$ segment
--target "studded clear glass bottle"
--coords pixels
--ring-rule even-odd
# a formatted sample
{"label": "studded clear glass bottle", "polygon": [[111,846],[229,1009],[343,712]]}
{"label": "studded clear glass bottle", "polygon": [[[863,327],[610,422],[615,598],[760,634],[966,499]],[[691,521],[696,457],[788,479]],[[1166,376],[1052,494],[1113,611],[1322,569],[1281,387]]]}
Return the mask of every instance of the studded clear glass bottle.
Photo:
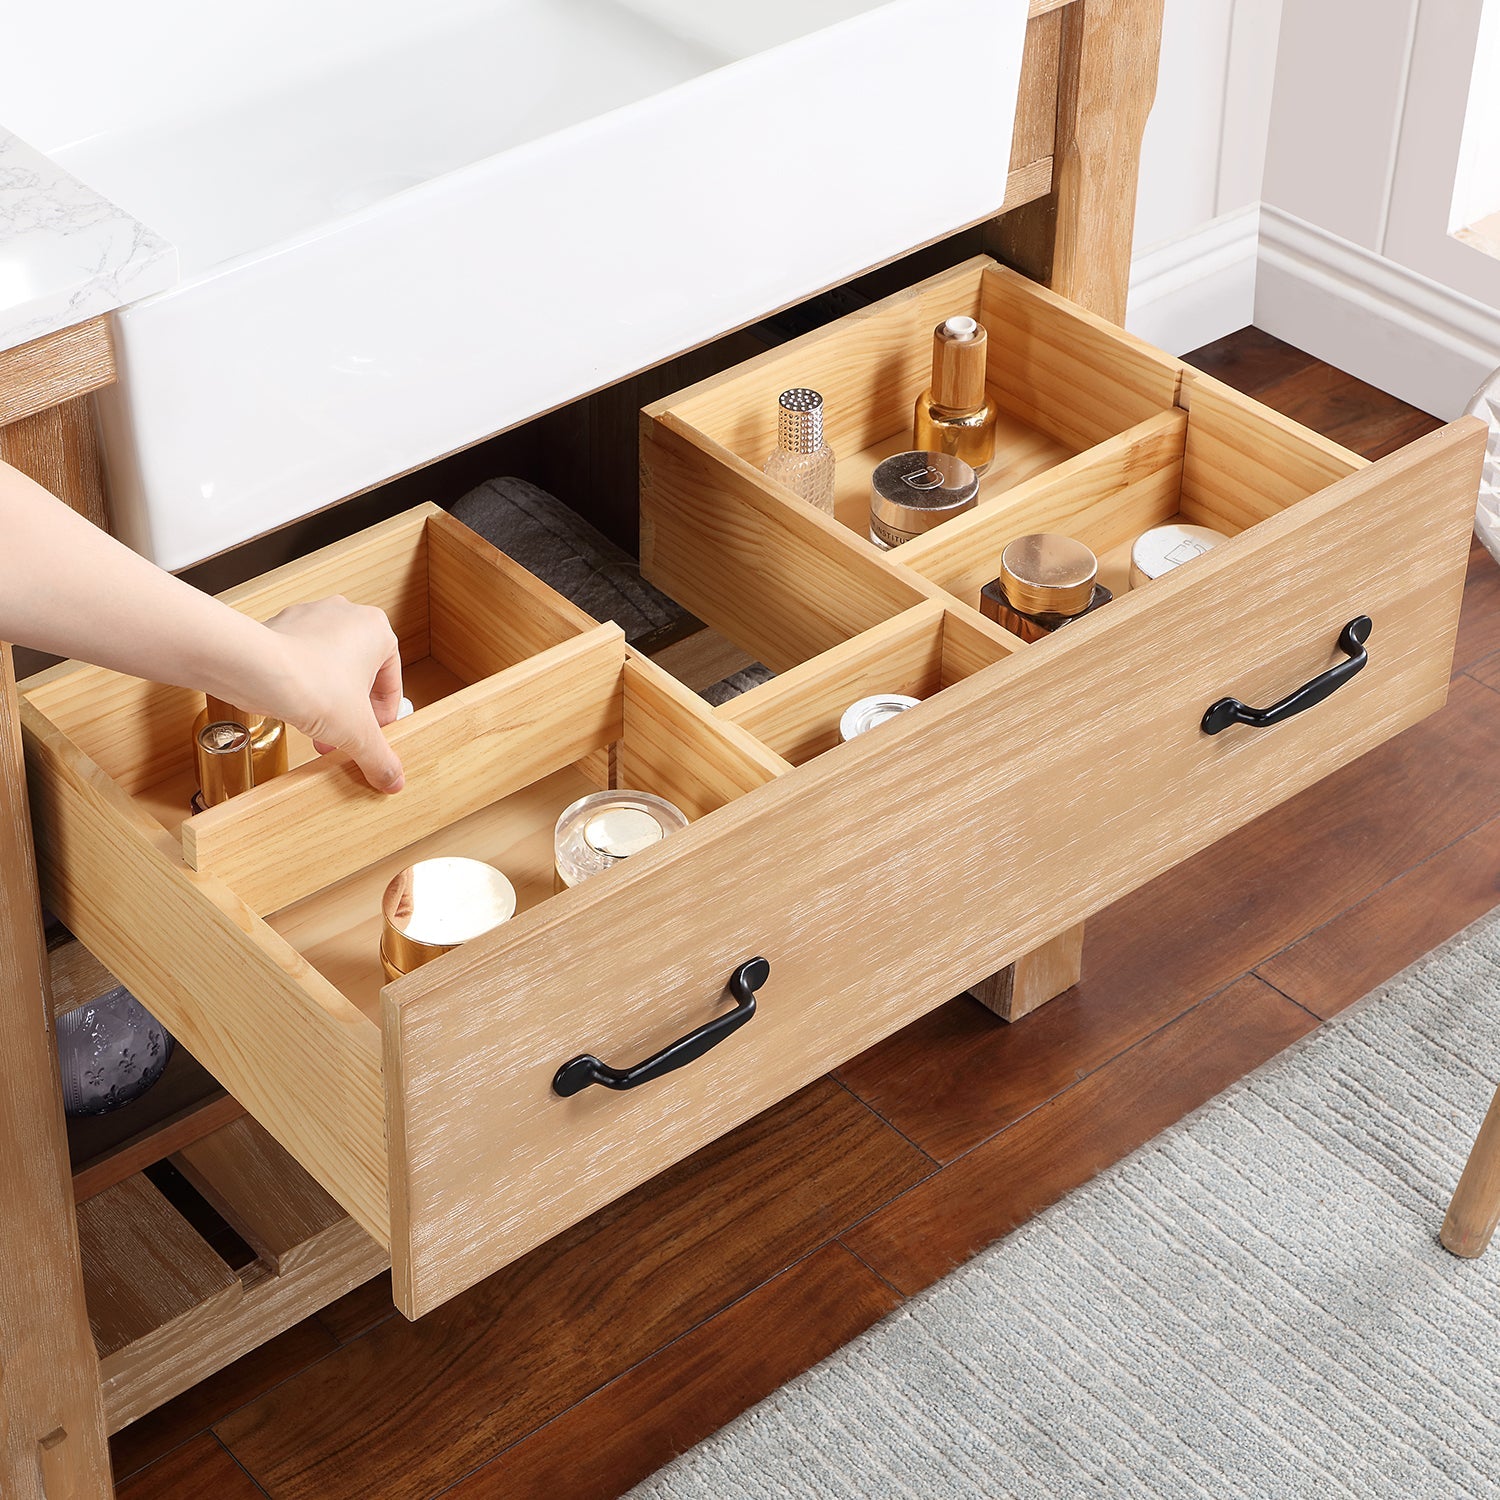
{"label": "studded clear glass bottle", "polygon": [[806,388],[795,388],[781,393],[778,405],[778,445],[765,462],[763,472],[826,514],[833,516],[835,459],[832,449],[824,442],[824,408],[821,394]]}

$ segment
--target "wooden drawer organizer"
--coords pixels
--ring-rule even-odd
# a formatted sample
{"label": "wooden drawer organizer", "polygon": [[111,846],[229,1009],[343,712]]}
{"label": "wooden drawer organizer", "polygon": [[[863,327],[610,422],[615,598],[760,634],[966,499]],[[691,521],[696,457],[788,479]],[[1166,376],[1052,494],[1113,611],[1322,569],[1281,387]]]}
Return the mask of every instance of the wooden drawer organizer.
{"label": "wooden drawer organizer", "polygon": [[[649,577],[780,675],[717,711],[439,512],[424,507],[226,596],[255,616],[334,591],[385,607],[396,627],[417,712],[389,731],[407,766],[408,790],[391,799],[368,790],[344,758],[308,759],[279,781],[195,818],[185,818],[194,696],[70,663],[25,684],[24,721],[46,900],[391,1256],[397,1305],[413,1317],[1441,704],[1446,692],[1483,428],[1465,421],[1370,465],[988,261],[974,261],[647,410],[642,443],[642,556]],[[905,444],[936,321],[959,311],[981,316],[990,333],[990,386],[1005,414],[1001,452],[977,510],[889,556],[864,540],[865,491],[874,462]],[[1029,647],[972,607],[1011,535],[1064,529],[1096,546],[1117,589],[1130,537],[1178,513],[1236,534],[1210,556]],[[382,988],[377,957],[378,894],[401,863],[440,850],[493,858],[518,884],[521,912],[504,928]],[[685,809],[693,826],[606,877],[551,895],[550,828],[567,801],[610,782],[659,792]],[[578,1052],[633,1063],[720,1011],[729,974],[760,953],[772,966],[752,1023],[691,1065],[642,1090],[555,1095],[553,1073]],[[839,519],[824,518],[766,482],[756,466],[771,446],[776,393],[802,383],[825,393],[839,465]],[[1263,704],[1331,666],[1342,626],[1360,613],[1375,619],[1368,669],[1315,710],[1271,731],[1200,732],[1203,708],[1226,693]],[[915,692],[924,704],[855,744],[835,745],[838,713],[857,696],[879,689]]]}

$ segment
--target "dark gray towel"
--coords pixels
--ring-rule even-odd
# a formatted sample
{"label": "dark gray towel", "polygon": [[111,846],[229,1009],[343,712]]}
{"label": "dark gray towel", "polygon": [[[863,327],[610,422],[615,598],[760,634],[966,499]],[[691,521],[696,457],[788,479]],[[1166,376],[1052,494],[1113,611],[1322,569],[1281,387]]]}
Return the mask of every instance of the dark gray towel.
{"label": "dark gray towel", "polygon": [[701,695],[711,706],[718,706],[771,679],[775,674],[760,663],[754,663],[702,691]]}
{"label": "dark gray towel", "polygon": [[660,634],[686,619],[686,610],[641,578],[638,564],[605,536],[552,495],[524,479],[503,476],[486,482],[463,496],[453,505],[451,514],[597,620],[617,622],[633,645]]}

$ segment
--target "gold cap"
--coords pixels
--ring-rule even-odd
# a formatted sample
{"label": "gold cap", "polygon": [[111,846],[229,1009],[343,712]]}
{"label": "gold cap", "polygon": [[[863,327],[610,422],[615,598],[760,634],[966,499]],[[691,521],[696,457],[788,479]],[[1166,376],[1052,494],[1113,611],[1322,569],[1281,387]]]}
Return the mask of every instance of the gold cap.
{"label": "gold cap", "polygon": [[382,902],[383,925],[380,950],[387,977],[404,974],[511,919],[517,907],[516,891],[504,874],[482,861],[461,857],[441,857],[418,862],[400,871],[388,884]]}
{"label": "gold cap", "polygon": [[1097,558],[1085,544],[1064,535],[1043,533],[1018,537],[1006,546],[1001,556],[1000,583],[1010,603],[1018,610],[1030,614],[1053,613],[1072,616],[1089,607],[1097,572]]}
{"label": "gold cap", "polygon": [[242,723],[249,731],[252,742],[252,758],[255,783],[259,785],[287,771],[289,764],[289,747],[283,721],[263,714],[250,714],[239,707],[206,694],[206,708],[200,717],[209,722],[217,720]]}
{"label": "gold cap", "polygon": [[251,734],[243,723],[214,719],[197,734],[195,744],[195,756],[202,802],[205,807],[215,806],[251,788],[253,782]]}
{"label": "gold cap", "polygon": [[951,317],[935,327],[934,335],[931,390],[933,403],[948,409],[971,410],[984,406],[986,399],[985,372],[986,368],[987,332],[975,318],[960,315]]}

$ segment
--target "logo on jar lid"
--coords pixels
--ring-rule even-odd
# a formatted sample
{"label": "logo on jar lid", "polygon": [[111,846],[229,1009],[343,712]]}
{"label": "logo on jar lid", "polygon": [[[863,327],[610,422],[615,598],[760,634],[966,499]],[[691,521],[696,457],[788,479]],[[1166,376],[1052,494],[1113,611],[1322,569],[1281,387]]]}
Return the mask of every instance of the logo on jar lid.
{"label": "logo on jar lid", "polygon": [[942,487],[945,483],[945,475],[938,469],[930,464],[923,468],[902,474],[900,479],[908,486],[916,490],[927,491]]}

